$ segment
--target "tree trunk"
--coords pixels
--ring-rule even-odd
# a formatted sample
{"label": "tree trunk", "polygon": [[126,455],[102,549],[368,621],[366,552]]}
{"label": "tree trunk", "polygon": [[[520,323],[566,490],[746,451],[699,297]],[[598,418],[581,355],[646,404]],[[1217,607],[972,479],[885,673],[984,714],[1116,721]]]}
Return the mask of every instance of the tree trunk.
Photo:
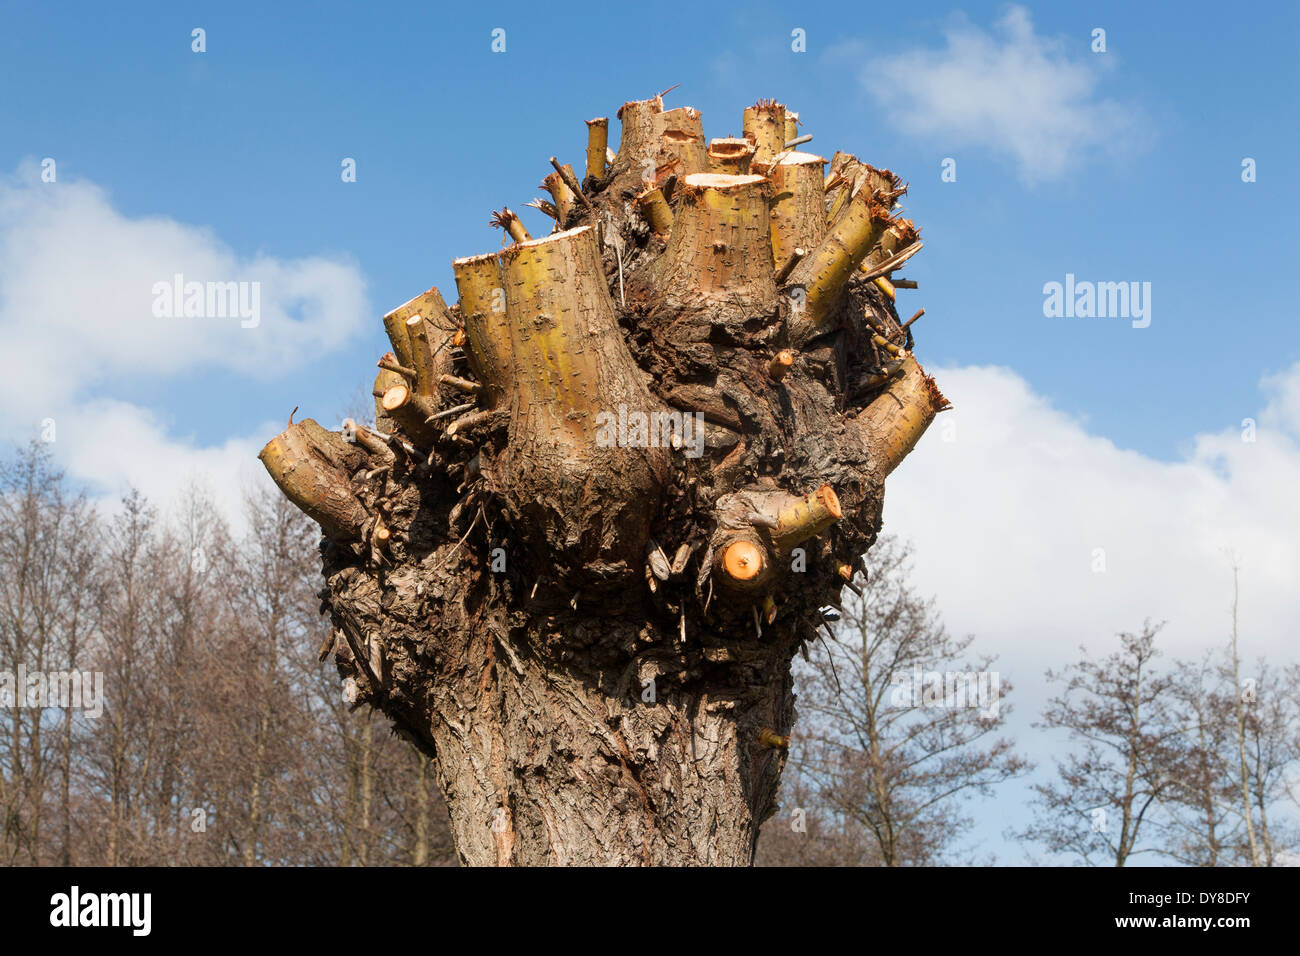
{"label": "tree trunk", "polygon": [[814,636],[825,605],[838,606],[843,574],[876,539],[885,479],[947,402],[917,363],[891,300],[858,269],[887,233],[900,249],[917,240],[915,228],[892,213],[899,190],[893,175],[855,178],[837,215],[823,187],[821,157],[781,152],[794,118],[767,100],[745,114],[751,148],[706,150],[698,111],[665,109],[657,97],[623,105],[621,148],[608,164],[602,160],[607,124],[590,121],[584,183],[556,159],[544,185],[555,201],[532,204],[557,219],[553,233],[534,239],[508,209],[493,217],[513,241],[500,252],[455,260],[458,304],[448,308],[433,289],[384,318],[393,347],[375,381],[377,426],[345,422],[341,436],[307,420],[289,426],[260,456],[278,485],[323,528],[324,602],[336,628],[334,657],[353,703],[378,708],[432,762],[462,861],[471,864],[750,864],[761,822],[773,813],[794,707],[789,661]]}

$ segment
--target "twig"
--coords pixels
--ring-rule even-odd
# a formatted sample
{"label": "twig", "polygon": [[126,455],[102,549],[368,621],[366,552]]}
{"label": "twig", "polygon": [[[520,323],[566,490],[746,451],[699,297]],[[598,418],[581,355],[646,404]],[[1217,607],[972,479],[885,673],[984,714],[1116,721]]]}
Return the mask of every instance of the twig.
{"label": "twig", "polygon": [[377,364],[378,368],[394,372],[412,381],[416,379],[417,375],[416,370],[400,365],[399,363],[385,359],[380,359]]}
{"label": "twig", "polygon": [[430,423],[436,420],[444,418],[467,411],[477,407],[475,402],[470,402],[441,411],[430,416],[426,419],[426,423]]}
{"label": "twig", "polygon": [[775,276],[775,281],[778,286],[785,281],[797,265],[806,254],[806,250],[799,248],[795,248],[782,266],[780,267]]}
{"label": "twig", "polygon": [[559,175],[561,179],[575,195],[580,202],[589,209],[592,208],[591,203],[582,192],[580,186],[571,175],[567,173],[564,169],[558,162],[556,156],[550,156],[549,161]]}
{"label": "twig", "polygon": [[826,651],[839,698],[843,700],[843,691],[838,676],[834,661],[834,657],[830,647],[817,629],[813,628],[816,636],[822,643]]}
{"label": "twig", "polygon": [[483,510],[481,504],[474,519],[464,535],[457,544],[442,566],[444,569],[449,566],[451,561],[472,532],[483,515]]}

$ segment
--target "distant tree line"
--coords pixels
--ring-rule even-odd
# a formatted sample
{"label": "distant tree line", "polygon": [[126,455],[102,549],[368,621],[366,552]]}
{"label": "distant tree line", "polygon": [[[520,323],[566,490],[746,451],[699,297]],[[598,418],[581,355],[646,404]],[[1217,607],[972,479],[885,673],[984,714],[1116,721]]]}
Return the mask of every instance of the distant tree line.
{"label": "distant tree line", "polygon": [[[246,503],[246,532],[235,538],[210,500],[195,489],[166,520],[138,494],[129,494],[116,515],[104,519],[52,466],[44,446],[32,444],[0,469],[0,675],[0,699],[0,770],[0,863],[8,865],[427,865],[455,863],[443,806],[427,762],[368,711],[348,712],[337,674],[316,659],[330,625],[318,613],[319,567],[313,553],[319,530],[279,493],[252,494]],[[25,706],[27,701],[62,704],[51,691],[70,674],[101,675],[101,707]],[[44,701],[33,675],[49,683]],[[13,687],[21,664],[27,686]],[[80,695],[93,697],[94,676]]]}
{"label": "distant tree line", "polygon": [[[444,865],[458,862],[431,766],[378,715],[346,703],[337,673],[317,657],[331,635],[321,614],[316,527],[279,493],[249,493],[238,536],[207,495],[194,487],[166,517],[134,492],[107,518],[52,467],[46,447],[33,442],[0,465],[0,865]],[[969,804],[1033,769],[1005,732],[1011,683],[991,658],[971,655],[973,639],[949,636],[935,609],[912,589],[908,550],[893,538],[881,538],[852,584],[836,622],[809,631],[805,659],[796,662],[799,719],[789,743],[781,810],[762,828],[759,865],[905,866],[991,862],[972,854]],[[1146,860],[1197,866],[1295,865],[1300,847],[1300,665],[1245,664],[1239,655],[1234,604],[1232,635],[1222,652],[1194,661],[1159,662],[1156,624],[1119,637],[1119,649],[1099,660],[1088,655],[1046,678],[1058,688],[1036,725],[1057,742],[1054,777],[1035,784],[1032,820],[1009,835],[1051,853],[1048,861],[1120,866]]]}
{"label": "distant tree line", "polygon": [[[1058,690],[1035,725],[1057,743],[1054,778],[1033,785],[1032,821],[1007,833],[1030,851],[1050,851],[1044,862],[1121,866],[1140,860],[1199,866],[1297,865],[1300,846],[1300,664],[1278,668],[1261,659],[1246,667],[1239,655],[1235,590],[1231,636],[1221,653],[1160,667],[1155,644],[1159,625],[1119,635],[1120,649],[1097,661],[1083,651],[1078,662],[1045,676]],[[1010,708],[1003,699],[995,711],[984,697],[1005,698],[1011,685],[988,658],[965,661],[972,640],[948,637],[931,602],[922,601],[911,588],[908,550],[885,537],[866,556],[867,575],[846,598],[840,621],[809,646],[807,659],[796,671],[798,720],[791,741],[781,810],[763,829],[757,862],[768,865],[928,865],[990,862],[971,853],[967,798],[994,794],[996,787],[1032,769],[1000,732]]]}

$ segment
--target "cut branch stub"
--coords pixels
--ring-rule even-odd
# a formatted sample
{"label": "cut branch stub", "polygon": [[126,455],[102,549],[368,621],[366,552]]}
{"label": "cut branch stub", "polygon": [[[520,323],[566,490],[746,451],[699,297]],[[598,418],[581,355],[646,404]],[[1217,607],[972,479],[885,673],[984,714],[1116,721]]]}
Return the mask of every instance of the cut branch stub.
{"label": "cut branch stub", "polygon": [[350,475],[365,463],[366,455],[362,447],[346,440],[341,434],[328,431],[311,419],[304,419],[288,428],[264,447],[258,456],[277,485],[299,508],[320,525],[326,535],[338,541],[358,541],[368,513],[350,488]]}
{"label": "cut branch stub", "polygon": [[[578,201],[577,195],[570,186],[567,180],[573,176],[572,166],[565,164],[545,177],[541,186],[552,195],[557,213],[557,222],[563,229],[571,212]],[[564,173],[568,174],[567,178]]]}
{"label": "cut branch stub", "polygon": [[906,185],[890,170],[877,168],[862,162],[850,154],[836,153],[831,162],[831,174],[828,180],[826,199],[828,221],[834,222],[852,197],[865,190],[890,211],[896,206],[898,198],[907,191]]}
{"label": "cut branch stub", "polygon": [[683,173],[704,172],[707,168],[706,146],[700,112],[690,107],[683,107],[658,114],[657,122],[660,132],[660,150],[667,155],[681,160]]}
{"label": "cut branch stub", "polygon": [[794,357],[792,352],[788,350],[781,350],[768,363],[767,370],[770,377],[775,381],[782,381],[793,365]]}
{"label": "cut branch stub", "polygon": [[438,413],[438,407],[432,399],[418,393],[407,381],[401,381],[386,388],[379,400],[381,412],[397,423],[406,434],[421,445],[428,445],[433,441],[434,431],[427,420]]}
{"label": "cut branch stub", "polygon": [[489,407],[495,407],[502,395],[509,394],[512,370],[511,345],[504,287],[498,254],[488,254],[457,259],[452,264],[460,300],[460,308],[466,335],[466,354],[474,374],[485,386],[483,401]]}
{"label": "cut branch stub", "polygon": [[787,495],[773,495],[768,498],[767,514],[775,513],[778,525],[772,532],[773,543],[783,553],[788,553],[790,549],[825,530],[844,515],[838,497],[830,485],[824,484],[815,491],[802,497]]}
{"label": "cut branch stub", "polygon": [[883,478],[892,472],[911,450],[937,414],[951,406],[931,377],[926,374],[913,355],[909,354],[904,357],[899,373],[877,397],[854,420],[872,452],[873,463]]}
{"label": "cut branch stub", "polygon": [[642,213],[654,231],[662,235],[670,234],[674,218],[672,211],[664,197],[662,190],[656,186],[646,190],[638,196],[637,201]]}
{"label": "cut branch stub", "polygon": [[608,117],[599,117],[585,122],[588,128],[588,141],[586,153],[586,177],[598,179],[604,175],[605,169],[609,121]]}
{"label": "cut branch stub", "polygon": [[638,170],[648,161],[653,167],[659,146],[659,128],[657,118],[662,112],[662,99],[658,96],[649,99],[625,102],[617,114],[621,124],[621,135],[619,147],[612,167],[616,173]]}
{"label": "cut branch stub", "polygon": [[[395,385],[408,382],[404,376],[390,369],[381,368],[376,376],[372,391],[375,401],[376,429],[383,434],[390,434],[394,429],[394,421],[383,408],[382,397],[388,389]],[[391,352],[387,355],[395,358]]]}
{"label": "cut branch stub", "polygon": [[851,199],[847,207],[831,227],[827,235],[791,272],[788,283],[803,288],[804,293],[798,307],[792,310],[790,322],[790,341],[800,347],[812,338],[827,331],[826,321],[832,312],[848,279],[879,240],[890,223],[888,210],[874,200],[869,191],[863,190]]}
{"label": "cut branch stub", "polygon": [[423,396],[432,397],[437,395],[440,376],[450,372],[452,365],[450,351],[442,346],[446,342],[439,342],[430,334],[431,324],[419,315],[414,315],[406,320],[406,331],[411,347],[416,391]]}
{"label": "cut branch stub", "polygon": [[747,531],[733,531],[722,535],[716,540],[714,548],[714,575],[719,582],[730,589],[751,592],[759,591],[766,587],[772,577],[772,562],[768,559],[766,546],[755,532]]}
{"label": "cut branch stub", "polygon": [[717,138],[711,141],[707,151],[708,171],[712,173],[731,175],[745,175],[750,173],[752,161],[757,148],[753,141],[743,137]]}
{"label": "cut branch stub", "polygon": [[844,515],[839,498],[829,484],[823,484],[814,491],[802,496],[775,489],[747,489],[720,498],[717,504],[720,524],[726,527],[737,527],[737,515],[741,515],[745,523],[768,530],[772,544],[778,553],[786,554],[794,547],[823,532]]}
{"label": "cut branch stub", "polygon": [[344,419],[343,425],[345,441],[349,433],[355,442],[363,448],[373,458],[377,459],[383,464],[391,464],[395,459],[395,455],[385,440],[363,425],[356,423],[352,418]]}
{"label": "cut branch stub", "polygon": [[455,330],[455,324],[451,318],[444,300],[436,286],[431,288],[384,315],[383,323],[398,364],[410,368],[416,368],[406,323],[412,315],[422,315],[431,327],[435,349]]}
{"label": "cut branch stub", "polygon": [[713,574],[724,586],[734,589],[753,591],[765,590],[772,581],[779,558],[788,555],[793,548],[824,531],[843,516],[843,510],[838,497],[830,485],[824,484],[811,493],[800,497],[778,489],[746,489],[719,498],[715,506],[717,526],[712,539],[714,554]]}
{"label": "cut branch stub", "polygon": [[784,264],[797,248],[814,249],[827,234],[822,170],[827,160],[811,153],[791,152],[775,163],[755,163],[755,172],[765,175],[771,180],[773,196],[770,213],[774,264]]}
{"label": "cut branch stub", "polygon": [[783,151],[786,138],[786,113],[784,105],[770,100],[761,100],[754,105],[745,109],[743,117],[743,130],[745,137],[752,140],[756,147],[754,162],[770,162]]}
{"label": "cut branch stub", "polygon": [[672,231],[663,254],[650,266],[650,278],[664,299],[681,303],[698,302],[700,298],[715,298],[749,313],[764,313],[775,307],[775,283],[773,275],[766,178],[757,175],[735,176],[702,173],[685,176],[676,193],[677,208]]}
{"label": "cut branch stub", "polygon": [[687,107],[664,112],[661,96],[624,103],[618,113],[622,128],[619,150],[611,164],[611,171],[624,190],[640,192],[641,188],[636,183],[649,184],[654,180],[657,170],[677,160],[683,173],[703,172],[708,166],[700,111]]}
{"label": "cut branch stub", "polygon": [[644,374],[635,364],[619,326],[605,277],[593,227],[585,226],[514,246],[501,253],[512,361],[509,443],[499,469],[498,486],[507,490],[507,499],[525,506],[524,522],[539,526],[547,550],[581,561],[626,560],[641,556],[668,462],[668,449],[624,435],[609,426],[610,419],[659,408],[646,387]]}
{"label": "cut branch stub", "polygon": [[499,212],[493,211],[491,224],[505,230],[514,241],[519,242],[530,240],[531,236],[517,215],[506,206]]}
{"label": "cut branch stub", "polygon": [[397,363],[405,367],[413,367],[413,358],[408,336],[405,326],[405,321],[412,313],[411,306],[415,299],[382,316],[383,322]]}

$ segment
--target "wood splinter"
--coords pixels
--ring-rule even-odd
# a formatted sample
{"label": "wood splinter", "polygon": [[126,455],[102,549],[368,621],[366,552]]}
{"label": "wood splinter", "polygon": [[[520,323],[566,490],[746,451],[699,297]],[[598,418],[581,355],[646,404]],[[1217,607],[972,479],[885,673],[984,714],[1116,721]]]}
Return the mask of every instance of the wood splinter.
{"label": "wood splinter", "polygon": [[554,204],[538,198],[524,204],[526,207],[535,208],[558,222],[560,218],[559,212]]}
{"label": "wood splinter", "polygon": [[653,539],[648,542],[647,549],[647,562],[654,576],[661,581],[667,581],[671,575],[671,568],[667,556]]}

